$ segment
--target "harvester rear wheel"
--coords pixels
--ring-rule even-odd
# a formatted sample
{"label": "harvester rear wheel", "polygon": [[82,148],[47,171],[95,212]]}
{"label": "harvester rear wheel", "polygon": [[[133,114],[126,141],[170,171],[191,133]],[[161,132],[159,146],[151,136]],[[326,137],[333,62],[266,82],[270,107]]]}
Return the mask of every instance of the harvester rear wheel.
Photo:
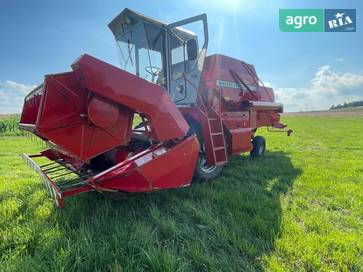
{"label": "harvester rear wheel", "polygon": [[252,140],[253,149],[252,150],[250,153],[250,155],[252,158],[261,157],[264,155],[266,146],[266,142],[264,137],[260,136],[255,136]]}
{"label": "harvester rear wheel", "polygon": [[202,130],[199,123],[196,121],[190,116],[186,115],[184,116],[190,128],[187,134],[189,136],[193,134],[197,134],[196,135],[200,144],[201,148],[199,156],[194,173],[193,177],[192,182],[201,182],[215,178],[220,174],[223,168],[223,166],[208,165],[208,164],[205,158],[205,152],[202,133]]}
{"label": "harvester rear wheel", "polygon": [[221,172],[223,168],[223,165],[215,166],[217,165],[208,165],[207,161],[206,161],[204,153],[201,153],[198,159],[193,178],[194,183],[195,182],[201,182],[216,178]]}

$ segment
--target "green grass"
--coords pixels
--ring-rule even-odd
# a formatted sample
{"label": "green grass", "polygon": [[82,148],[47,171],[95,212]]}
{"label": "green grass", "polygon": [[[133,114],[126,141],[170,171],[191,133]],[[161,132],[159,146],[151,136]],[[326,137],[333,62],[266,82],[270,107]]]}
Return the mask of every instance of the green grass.
{"label": "green grass", "polygon": [[265,129],[260,132],[267,138],[268,150],[264,158],[252,160],[246,155],[233,158],[223,172],[222,176],[212,182],[197,185],[184,189],[164,191],[133,197],[121,202],[113,202],[96,193],[90,193],[67,199],[65,210],[56,209],[45,193],[37,175],[26,166],[17,155],[23,152],[35,152],[39,147],[20,137],[1,137],[0,143],[0,271],[232,271],[363,271],[363,142],[362,137],[363,119],[296,117],[283,118],[296,131],[290,138],[281,133],[268,133]]}

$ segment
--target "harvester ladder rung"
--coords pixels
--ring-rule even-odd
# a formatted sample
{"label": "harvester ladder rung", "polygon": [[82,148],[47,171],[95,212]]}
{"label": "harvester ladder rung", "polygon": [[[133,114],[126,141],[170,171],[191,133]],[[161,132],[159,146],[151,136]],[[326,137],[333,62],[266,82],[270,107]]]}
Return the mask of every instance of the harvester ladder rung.
{"label": "harvester ladder rung", "polygon": [[[212,150],[214,161],[216,165],[222,165],[226,163],[227,161],[227,153],[225,145],[225,140],[223,130],[223,126],[221,118],[221,102],[222,98],[221,89],[219,89],[219,108],[218,113],[212,108],[207,108],[199,92],[197,92],[198,98],[201,104],[200,110],[206,118],[207,120],[207,127],[209,134],[208,140],[212,146]],[[218,134],[222,136],[222,137],[224,145],[220,150],[219,147],[215,147],[214,145],[213,136]],[[214,121],[218,121],[218,128],[219,126],[218,132],[214,131],[212,131],[214,127],[212,123]],[[217,153],[217,152],[221,150],[224,149],[224,154],[223,158],[220,158]],[[213,116],[210,115],[212,114]]]}
{"label": "harvester ladder rung", "polygon": [[[218,113],[213,109],[212,108],[208,114],[207,112],[207,118],[209,129],[210,134],[211,136],[210,138],[213,149],[213,156],[216,163],[216,165],[221,165],[227,162],[227,155],[226,151],[224,134],[222,121],[220,115],[221,117],[221,110],[220,108]],[[221,143],[219,143],[219,147],[216,143],[217,140],[215,136],[220,136],[223,138],[218,140],[223,142],[223,146],[220,146]],[[221,151],[224,150],[224,154],[222,155],[220,151]],[[211,113],[213,116],[212,118],[210,115]],[[221,92],[219,91],[220,96],[221,96]],[[215,123],[216,122],[218,122],[218,124]],[[214,123],[213,125],[212,122],[214,122]]]}

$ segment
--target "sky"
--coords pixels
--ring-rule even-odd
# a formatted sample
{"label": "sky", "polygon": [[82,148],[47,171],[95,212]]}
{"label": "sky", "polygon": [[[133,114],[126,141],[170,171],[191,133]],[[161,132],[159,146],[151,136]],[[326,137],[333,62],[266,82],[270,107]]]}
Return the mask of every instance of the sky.
{"label": "sky", "polygon": [[[269,86],[274,88],[277,101],[284,103],[286,111],[296,111],[328,109],[331,105],[363,99],[363,13],[363,1],[306,1],[199,0],[165,1],[83,0],[39,1],[0,0],[0,113],[15,113],[21,111],[24,96],[33,88],[42,82],[45,74],[69,71],[71,63],[82,54],[87,53],[114,65],[120,66],[113,35],[106,25],[126,7],[165,22],[171,22],[202,13],[206,13],[208,17],[209,37],[208,54],[221,53],[254,64],[260,78]],[[328,32],[304,33],[281,32],[279,28],[279,8],[328,8],[333,9],[348,8],[357,9],[357,32],[345,33]]]}

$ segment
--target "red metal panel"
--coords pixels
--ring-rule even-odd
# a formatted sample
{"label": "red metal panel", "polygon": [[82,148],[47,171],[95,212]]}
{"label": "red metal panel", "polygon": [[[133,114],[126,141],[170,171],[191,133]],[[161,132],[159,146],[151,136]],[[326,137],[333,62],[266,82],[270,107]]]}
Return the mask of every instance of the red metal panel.
{"label": "red metal panel", "polygon": [[146,115],[150,118],[153,138],[158,141],[169,140],[184,136],[187,132],[189,127],[184,118],[173,102],[166,90],[160,86],[149,82],[136,76],[88,55],[84,55],[71,67],[79,74],[80,83],[86,88],[117,103],[121,104]]}
{"label": "red metal panel", "polygon": [[32,98],[32,99],[25,100],[24,102],[20,123],[30,124],[31,125],[35,125],[37,118],[41,100],[41,95],[34,95]]}
{"label": "red metal panel", "polygon": [[[190,184],[199,153],[199,143],[196,137],[193,135],[173,145],[167,143],[155,145],[149,149],[142,152],[88,179],[82,184],[73,187],[62,189],[58,185],[47,173],[51,173],[47,165],[39,166],[32,160],[32,158],[45,156],[51,159],[57,158],[57,154],[52,150],[48,149],[39,154],[31,155],[22,155],[26,162],[40,174],[50,195],[55,201],[58,207],[63,208],[64,204],[64,198],[70,196],[75,195],[94,190],[101,191],[118,190],[126,192],[148,192],[154,190],[177,188],[187,186]],[[66,160],[68,158],[62,157]]]}
{"label": "red metal panel", "polygon": [[218,86],[217,81],[223,81],[229,83],[239,83],[237,79],[233,76],[236,74],[248,85],[252,85],[255,90],[253,95],[247,91],[238,90],[237,88],[222,87],[222,96],[228,101],[232,101],[237,102],[242,100],[246,100],[250,101],[254,100],[265,101],[273,101],[274,98],[273,93],[271,88],[263,88],[258,86],[258,78],[254,66],[250,64],[243,65],[242,61],[220,54],[216,54],[207,57],[204,65],[202,79],[205,83],[201,85],[203,91],[208,90],[217,89]]}
{"label": "red metal panel", "polygon": [[[222,80],[234,82],[235,81],[230,72],[231,70],[236,72],[246,83],[250,83],[252,84],[257,81],[256,72],[254,66],[250,64],[247,64],[249,69],[251,70],[252,74],[251,74],[245,69],[240,60],[233,58],[220,54],[214,54],[206,58],[203,70],[203,79],[207,81],[212,81],[215,85],[216,80]],[[215,89],[216,85],[211,89]]]}
{"label": "red metal panel", "polygon": [[189,185],[193,175],[197,159],[199,155],[199,143],[195,135],[190,137],[176,144],[175,146],[169,147],[162,145],[144,152],[140,155],[136,155],[136,158],[131,158],[98,175],[94,177],[93,183],[97,183],[102,187],[129,192],[143,192],[162,189],[183,187]]}
{"label": "red metal panel", "polygon": [[[202,77],[203,81],[201,85],[200,92],[203,93],[203,97],[208,97],[208,104],[211,106],[219,107],[219,101],[214,99],[213,90],[221,89],[223,100],[222,106],[221,104],[222,111],[238,111],[242,110],[242,103],[245,101],[257,101],[272,102],[275,100],[273,91],[271,88],[259,86],[258,78],[254,66],[250,64],[246,64],[240,60],[218,54],[207,57],[204,65]],[[239,86],[242,86],[241,80],[248,85],[251,90],[249,92],[243,85],[243,89]]]}
{"label": "red metal panel", "polygon": [[88,104],[88,117],[92,123],[99,127],[106,128],[111,126],[115,124],[118,120],[120,116],[121,115],[126,116],[129,114],[120,114],[120,112],[119,108],[116,104],[112,103],[111,103],[102,97],[97,95],[93,95]]}
{"label": "red metal panel", "polygon": [[230,148],[230,152],[235,155],[236,154],[238,154],[242,152],[247,152],[252,150],[251,137],[253,136],[254,132],[251,128],[239,128],[237,129],[230,129],[229,131],[231,139],[230,140],[230,144],[231,144]]}
{"label": "red metal panel", "polygon": [[222,119],[224,127],[228,129],[243,128],[251,127],[250,126],[249,118],[250,114],[249,111],[240,111],[236,112],[224,112],[222,115]]}
{"label": "red metal panel", "polygon": [[130,132],[133,112],[108,100],[107,102],[115,112],[122,112],[122,114],[115,114],[109,118],[113,121],[107,123],[109,126],[94,125],[87,117],[87,105],[89,93],[80,86],[75,73],[71,72],[67,73],[46,76],[42,100],[36,125],[37,133],[46,139],[52,142],[53,147],[62,152],[83,161],[89,159],[117,146],[128,142],[130,137]]}

